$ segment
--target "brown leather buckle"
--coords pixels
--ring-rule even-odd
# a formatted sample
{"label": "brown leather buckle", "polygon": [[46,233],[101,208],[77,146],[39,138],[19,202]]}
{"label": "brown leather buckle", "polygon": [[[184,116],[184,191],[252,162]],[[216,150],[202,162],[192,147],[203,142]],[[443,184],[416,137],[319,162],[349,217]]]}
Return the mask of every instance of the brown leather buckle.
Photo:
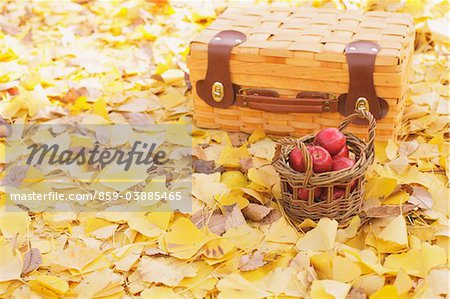
{"label": "brown leather buckle", "polygon": [[230,30],[226,30],[218,33],[212,38],[208,45],[208,64],[205,79],[197,82],[196,89],[199,96],[201,98],[208,104],[213,107],[226,108],[234,104],[236,94],[239,89],[239,87],[233,84],[231,80],[230,65],[229,67],[231,52],[234,47],[246,41],[246,35],[238,31]]}
{"label": "brown leather buckle", "polygon": [[[365,100],[368,104],[366,106],[377,120],[383,118],[387,114],[389,106],[385,100],[377,96],[375,89],[373,77],[376,56],[380,50],[380,46],[374,42],[366,41],[355,41],[346,45],[345,51],[349,70],[349,90],[347,94],[344,94],[339,97],[339,112],[343,115],[348,116],[357,109],[364,109],[360,104]],[[353,123],[362,124],[367,122],[365,119],[356,119]]]}

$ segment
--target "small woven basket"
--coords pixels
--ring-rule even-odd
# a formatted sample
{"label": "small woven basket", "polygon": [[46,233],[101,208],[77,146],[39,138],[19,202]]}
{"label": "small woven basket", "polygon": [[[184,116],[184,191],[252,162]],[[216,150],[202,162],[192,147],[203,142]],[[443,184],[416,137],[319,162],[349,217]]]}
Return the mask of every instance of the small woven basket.
{"label": "small woven basket", "polygon": [[[361,211],[365,182],[364,175],[367,168],[374,161],[374,144],[376,121],[370,112],[358,110],[346,118],[338,127],[341,132],[356,118],[366,118],[368,122],[369,138],[367,142],[350,133],[344,133],[347,139],[347,147],[355,156],[355,163],[351,168],[333,172],[313,173],[312,158],[305,145],[313,142],[314,135],[308,135],[299,139],[283,138],[277,143],[276,150],[272,163],[280,175],[282,195],[281,203],[287,216],[294,222],[299,223],[306,219],[318,220],[324,217],[335,219],[341,223],[345,223]],[[306,163],[305,173],[297,172],[290,167],[288,159],[290,152],[296,147],[300,148]],[[318,187],[327,192],[326,198],[319,201],[314,200],[314,191]],[[342,197],[333,200],[333,192],[336,187],[345,188],[345,193]],[[298,198],[299,189],[306,189],[308,193],[308,200],[303,200]]]}

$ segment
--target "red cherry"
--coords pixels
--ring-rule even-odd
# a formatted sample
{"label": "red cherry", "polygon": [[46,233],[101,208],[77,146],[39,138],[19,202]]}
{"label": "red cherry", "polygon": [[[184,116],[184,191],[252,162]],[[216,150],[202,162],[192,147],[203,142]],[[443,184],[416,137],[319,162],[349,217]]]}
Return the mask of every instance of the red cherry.
{"label": "red cherry", "polygon": [[[298,190],[298,198],[302,200],[308,200],[309,194],[308,189],[301,188],[299,189]],[[320,197],[322,193],[322,188],[315,188],[314,191],[314,199],[316,199]]]}
{"label": "red cherry", "polygon": [[315,136],[314,143],[317,145],[321,146],[327,150],[331,155],[335,155],[339,153],[342,149],[346,143],[346,139],[345,135],[335,128],[327,128],[322,130]]}
{"label": "red cherry", "polygon": [[330,154],[327,150],[320,146],[312,146],[308,148],[313,160],[313,172],[318,173],[330,171],[332,163],[332,158]]}
{"label": "red cherry", "polygon": [[331,170],[334,171],[338,171],[340,170],[349,168],[353,166],[355,162],[351,159],[346,157],[339,156],[335,156],[334,158],[333,156]]}
{"label": "red cherry", "polygon": [[349,157],[349,150],[347,146],[345,144],[342,149],[335,155],[332,157],[339,157],[337,156],[345,157]]}
{"label": "red cherry", "polygon": [[295,148],[290,152],[289,157],[289,163],[292,169],[293,169],[300,172],[304,172],[305,170],[305,165],[303,155],[300,149],[299,148]]}

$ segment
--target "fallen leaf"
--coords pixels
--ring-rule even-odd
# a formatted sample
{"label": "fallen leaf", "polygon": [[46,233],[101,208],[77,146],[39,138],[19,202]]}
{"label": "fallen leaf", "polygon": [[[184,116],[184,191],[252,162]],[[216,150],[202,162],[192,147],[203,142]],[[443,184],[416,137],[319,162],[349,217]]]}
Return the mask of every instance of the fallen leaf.
{"label": "fallen leaf", "polygon": [[42,263],[42,256],[40,251],[36,248],[32,248],[26,252],[23,257],[23,262],[22,275],[25,275],[37,269]]}
{"label": "fallen leaf", "polygon": [[344,282],[351,282],[360,276],[362,272],[358,264],[345,257],[335,256],[332,261],[333,277],[334,280]]}
{"label": "fallen leaf", "polygon": [[0,274],[0,282],[3,282],[20,279],[21,274],[23,266],[23,261],[19,251],[18,250],[14,250],[9,242],[1,244],[0,250],[0,265],[1,269]]}
{"label": "fallen leaf", "polygon": [[445,250],[440,247],[435,245],[431,245],[427,243],[422,243],[420,248],[412,249],[407,252],[398,254],[393,254],[386,257],[384,265],[387,268],[399,271],[402,269],[408,274],[421,277],[425,277],[429,272],[429,271],[435,267],[441,266],[445,264],[447,259]]}
{"label": "fallen leaf", "polygon": [[401,156],[408,156],[418,149],[419,145],[419,143],[415,140],[411,140],[413,141],[409,141],[401,143],[398,151]]}
{"label": "fallen leaf", "polygon": [[395,299],[393,298],[398,298],[397,288],[395,286],[391,285],[385,285],[379,290],[374,293],[369,297],[372,299],[383,299],[390,298]]}
{"label": "fallen leaf", "polygon": [[70,104],[74,103],[77,99],[83,96],[86,96],[88,92],[87,88],[83,87],[79,88],[70,88],[67,92],[64,97],[58,99],[62,102],[66,104]]}
{"label": "fallen leaf", "polygon": [[366,216],[370,218],[384,218],[392,216],[405,215],[406,215],[412,211],[416,206],[412,204],[406,204],[401,206],[395,205],[386,205],[378,207],[374,207],[367,210],[366,212]]}
{"label": "fallen leaf", "polygon": [[334,246],[335,241],[337,232],[338,224],[337,220],[333,220],[326,218],[321,218],[318,223],[316,227],[308,232],[302,237],[298,240],[297,245],[297,249],[304,251],[327,251],[331,250]]}
{"label": "fallen leaf", "polygon": [[413,281],[406,272],[402,269],[400,269],[398,273],[394,282],[394,285],[397,289],[397,291],[399,295],[407,293],[413,286]]}
{"label": "fallen leaf", "polygon": [[172,225],[169,232],[163,237],[163,241],[165,245],[163,249],[170,253],[171,256],[181,259],[186,259],[190,258],[208,241],[208,237],[193,224],[188,218],[181,217],[177,219]]}
{"label": "fallen leaf", "polygon": [[432,209],[433,205],[433,200],[431,195],[430,192],[426,189],[422,187],[418,186],[413,186],[413,192],[410,197],[409,199],[409,203],[416,205],[420,208],[425,209]]}
{"label": "fallen leaf", "polygon": [[229,138],[233,147],[239,147],[246,143],[249,136],[248,134],[240,132],[234,132],[232,133],[228,133]]}
{"label": "fallen leaf", "polygon": [[249,271],[254,270],[263,266],[268,262],[264,261],[264,257],[261,253],[257,252],[254,253],[241,256],[240,260],[239,261],[239,269],[242,271]]}
{"label": "fallen leaf", "polygon": [[359,288],[352,287],[346,298],[347,299],[366,299],[367,297],[367,296],[363,289]]}
{"label": "fallen leaf", "polygon": [[253,168],[254,166],[253,159],[249,157],[247,158],[240,159],[240,169],[243,173],[247,173],[249,169]]}
{"label": "fallen leaf", "polygon": [[175,286],[179,284],[184,277],[194,277],[196,274],[195,268],[189,264],[184,262],[173,259],[163,257],[157,258],[143,257],[141,260],[137,269],[141,275],[142,279],[147,282],[156,283],[161,283],[168,286]]}
{"label": "fallen leaf", "polygon": [[449,284],[450,270],[448,269],[435,269],[431,270],[426,278],[426,280],[429,284],[432,290],[433,290],[433,294],[437,296],[445,296],[449,294],[449,288],[450,288]]}
{"label": "fallen leaf", "polygon": [[227,230],[234,227],[238,227],[246,223],[245,219],[241,211],[237,205],[235,205],[228,210],[230,210],[227,214],[227,218],[225,222],[225,230]]}
{"label": "fallen leaf", "polygon": [[221,167],[216,168],[215,163],[214,161],[197,160],[193,160],[192,163],[192,165],[194,172],[198,173],[202,173],[209,174],[217,172],[223,172],[225,168]]}
{"label": "fallen leaf", "polygon": [[26,176],[30,166],[28,165],[23,165],[21,166],[16,166],[6,170],[6,174],[4,178],[1,185],[13,187],[16,187],[21,185],[23,181]]}
{"label": "fallen leaf", "polygon": [[249,203],[249,205],[242,210],[243,215],[248,219],[252,221],[260,221],[264,218],[269,215],[269,214],[273,209],[274,208],[269,208],[265,206],[258,204]]}
{"label": "fallen leaf", "polygon": [[311,298],[314,299],[332,298],[339,299],[345,299],[350,290],[351,286],[347,284],[340,282],[332,280],[316,280],[312,282],[311,291]]}
{"label": "fallen leaf", "polygon": [[203,228],[206,224],[208,227],[214,234],[221,235],[225,232],[225,225],[227,218],[227,216],[222,214],[214,213],[212,215],[208,212],[204,210],[200,210],[191,216],[191,221],[199,228]]}
{"label": "fallen leaf", "polygon": [[264,217],[259,223],[265,225],[271,224],[278,221],[282,216],[281,212],[277,209],[272,209],[269,213],[269,214]]}
{"label": "fallen leaf", "polygon": [[240,275],[236,274],[231,274],[226,276],[218,282],[217,287],[219,291],[218,299],[227,299],[231,298],[242,299],[255,298],[255,299],[268,297],[271,294],[257,287],[252,283],[248,281]]}

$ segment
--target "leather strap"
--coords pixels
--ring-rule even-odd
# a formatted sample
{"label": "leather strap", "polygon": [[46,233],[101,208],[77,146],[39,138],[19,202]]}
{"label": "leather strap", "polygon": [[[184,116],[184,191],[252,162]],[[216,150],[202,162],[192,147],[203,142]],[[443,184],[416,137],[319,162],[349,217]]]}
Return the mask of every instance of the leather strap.
{"label": "leather strap", "polygon": [[299,93],[296,98],[281,98],[276,91],[269,90],[249,89],[248,90],[240,91],[237,96],[236,103],[237,106],[250,108],[252,109],[278,113],[307,113],[330,112],[338,112],[338,100],[329,98],[328,94],[308,92],[310,93]]}
{"label": "leather strap", "polygon": [[[225,108],[233,105],[239,87],[232,84],[229,64],[232,48],[246,41],[246,36],[242,32],[231,30],[228,30],[220,32],[214,36],[208,45],[208,65],[205,80],[197,81],[196,88],[198,94],[205,102],[214,107]],[[216,96],[212,95],[216,92]]]}
{"label": "leather strap", "polygon": [[[368,103],[370,111],[376,119],[381,119],[387,114],[388,108],[387,102],[382,99],[377,97],[374,85],[373,75],[376,56],[380,50],[380,46],[374,42],[366,41],[355,41],[346,45],[346,57],[349,70],[349,90],[347,94],[340,97],[339,104],[339,112],[344,115],[347,116],[353,113],[356,108],[357,101],[361,98],[365,98]],[[356,123],[365,123],[367,120],[362,119],[353,121]]]}

